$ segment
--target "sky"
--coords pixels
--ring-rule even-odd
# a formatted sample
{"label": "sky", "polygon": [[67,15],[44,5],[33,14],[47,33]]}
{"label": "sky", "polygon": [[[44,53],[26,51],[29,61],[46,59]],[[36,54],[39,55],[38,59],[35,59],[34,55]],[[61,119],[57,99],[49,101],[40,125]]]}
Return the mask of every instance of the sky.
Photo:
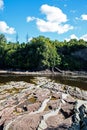
{"label": "sky", "polygon": [[48,37],[52,40],[64,41],[65,40],[70,41],[68,40],[76,38],[77,40],[81,39],[85,39],[83,40],[87,41],[87,0],[0,0],[0,34],[4,34],[6,37],[8,41],[15,42],[17,40],[22,43],[22,42],[26,42],[27,38],[28,38],[29,42],[33,37],[37,37],[41,35],[47,37]]}

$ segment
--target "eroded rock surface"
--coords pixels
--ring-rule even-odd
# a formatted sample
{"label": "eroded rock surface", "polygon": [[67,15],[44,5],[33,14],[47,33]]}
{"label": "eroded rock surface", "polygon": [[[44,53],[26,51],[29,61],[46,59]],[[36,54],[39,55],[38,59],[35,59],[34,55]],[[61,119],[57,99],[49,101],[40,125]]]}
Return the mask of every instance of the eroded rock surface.
{"label": "eroded rock surface", "polygon": [[[83,103],[85,106],[85,111],[84,120],[87,120],[87,109],[86,111],[87,103],[87,92],[79,89],[77,88],[73,88],[69,86],[60,84],[54,82],[49,79],[37,77],[34,82],[36,83],[34,84],[32,84],[24,82],[11,82],[4,85],[0,86],[0,130],[66,130],[71,128],[73,123],[72,117],[76,114],[75,113],[74,109],[76,104],[75,105],[76,100],[78,103],[77,108],[78,106],[78,110]],[[78,117],[80,113],[81,112],[79,112]],[[83,120],[82,123],[84,124]]]}

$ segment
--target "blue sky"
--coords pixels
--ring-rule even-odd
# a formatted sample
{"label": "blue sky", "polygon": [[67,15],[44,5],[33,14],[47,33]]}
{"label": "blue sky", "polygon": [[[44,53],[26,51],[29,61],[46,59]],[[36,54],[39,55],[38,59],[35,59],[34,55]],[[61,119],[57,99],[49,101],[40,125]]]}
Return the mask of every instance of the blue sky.
{"label": "blue sky", "polygon": [[42,35],[46,37],[48,37],[53,40],[58,40],[60,41],[73,39],[74,38],[79,39],[83,39],[87,41],[87,0],[0,0],[0,33],[6,34],[5,35],[8,40],[8,41],[12,41],[15,42],[16,40],[16,35],[18,35],[19,41],[20,42],[26,42],[26,36],[28,33],[28,36],[29,40],[40,35]]}

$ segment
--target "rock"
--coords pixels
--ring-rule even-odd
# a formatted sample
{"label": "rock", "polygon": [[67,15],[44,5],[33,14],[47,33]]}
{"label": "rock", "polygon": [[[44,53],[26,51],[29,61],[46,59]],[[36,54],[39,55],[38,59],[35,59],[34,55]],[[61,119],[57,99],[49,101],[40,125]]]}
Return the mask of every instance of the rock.
{"label": "rock", "polygon": [[[40,120],[40,118],[41,118],[39,114],[32,115],[26,114],[28,115],[24,115],[22,116],[18,119],[12,122],[13,123],[9,126],[9,130],[11,129],[14,130],[36,130],[39,124]],[[8,126],[8,125],[7,124],[7,126]],[[5,127],[5,129],[6,129],[6,128]]]}
{"label": "rock", "polygon": [[[69,118],[65,120],[61,118],[61,117],[60,115],[58,119],[58,116],[56,120],[56,117],[51,120],[50,119],[48,123],[50,123],[46,129],[44,130],[68,130],[72,123],[72,122],[71,118]],[[51,122],[52,122],[52,123],[51,124]],[[77,130],[77,129],[76,128],[76,130]]]}
{"label": "rock", "polygon": [[27,108],[29,112],[33,112],[38,110],[41,105],[41,103],[37,102],[38,103],[30,104],[28,105]]}
{"label": "rock", "polygon": [[57,114],[59,115],[49,117],[46,122],[48,127],[48,128],[52,128],[57,127],[60,123],[64,121],[64,116],[61,114]]}
{"label": "rock", "polygon": [[16,111],[16,112],[21,113],[23,112],[23,109],[22,108],[18,108],[17,106]]}
{"label": "rock", "polygon": [[72,104],[68,104],[67,102],[67,104],[61,107],[60,111],[66,119],[67,118],[68,118],[73,115],[73,105]]}
{"label": "rock", "polygon": [[[48,109],[49,107],[49,106],[53,109],[57,109],[60,103],[60,100],[51,100],[47,103]],[[50,110],[51,109],[49,109],[49,110]]]}
{"label": "rock", "polygon": [[[73,116],[74,116],[74,119],[71,127],[69,128],[69,130],[73,130],[74,129],[74,130],[87,130],[87,116],[85,112],[86,112],[86,108],[84,104],[81,105],[81,106],[79,107],[79,109],[77,108],[77,111],[75,110],[75,112]],[[76,109],[76,107],[75,108]],[[77,104],[78,105],[78,104]],[[79,111],[78,111],[79,110]]]}
{"label": "rock", "polygon": [[70,87],[66,89],[68,89],[68,93],[72,96],[82,100],[87,100],[87,92],[83,90],[78,89],[80,88],[74,87],[75,88],[68,86]]}
{"label": "rock", "polygon": [[81,90],[82,98],[83,100],[87,100],[87,91]]}
{"label": "rock", "polygon": [[[78,128],[80,125],[81,130],[85,130],[86,129],[87,119],[87,111],[85,107],[84,106],[80,107],[82,104],[87,105],[87,92],[84,91],[79,89],[80,88],[73,88],[69,86],[60,84],[50,80],[46,78],[41,77],[40,79],[39,76],[35,82],[39,81],[38,82],[38,84],[36,85],[24,82],[11,82],[7,84],[0,87],[0,128],[6,130],[11,130],[9,129],[16,130],[41,130],[40,126],[47,129],[58,130],[67,130],[72,125],[72,127]],[[76,102],[75,104],[76,99],[82,99],[82,100],[78,100],[79,102],[76,106]],[[74,120],[71,120],[73,116]],[[83,101],[84,98],[85,101]],[[42,118],[43,116],[43,120]]]}
{"label": "rock", "polygon": [[56,93],[57,92],[52,92],[52,99],[56,100],[57,99],[61,99],[62,95],[60,92]]}

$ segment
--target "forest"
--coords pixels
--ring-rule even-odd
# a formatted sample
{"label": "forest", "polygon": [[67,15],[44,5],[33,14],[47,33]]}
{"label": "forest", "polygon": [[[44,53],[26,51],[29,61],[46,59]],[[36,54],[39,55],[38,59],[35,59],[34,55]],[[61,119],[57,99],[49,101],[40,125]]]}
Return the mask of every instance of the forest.
{"label": "forest", "polygon": [[[53,70],[57,71],[57,69],[64,70],[78,71],[82,70],[87,71],[87,50],[87,42],[82,39],[78,40],[76,39],[72,39],[69,41],[63,40],[65,41],[51,40],[50,38],[42,36],[34,37],[30,41],[25,43],[26,42],[21,43],[17,42],[13,43],[14,42],[7,42],[7,40],[4,34],[0,34],[0,69],[6,69],[19,70],[38,71],[49,69],[50,70],[55,69]],[[82,54],[85,53],[84,55]]]}

